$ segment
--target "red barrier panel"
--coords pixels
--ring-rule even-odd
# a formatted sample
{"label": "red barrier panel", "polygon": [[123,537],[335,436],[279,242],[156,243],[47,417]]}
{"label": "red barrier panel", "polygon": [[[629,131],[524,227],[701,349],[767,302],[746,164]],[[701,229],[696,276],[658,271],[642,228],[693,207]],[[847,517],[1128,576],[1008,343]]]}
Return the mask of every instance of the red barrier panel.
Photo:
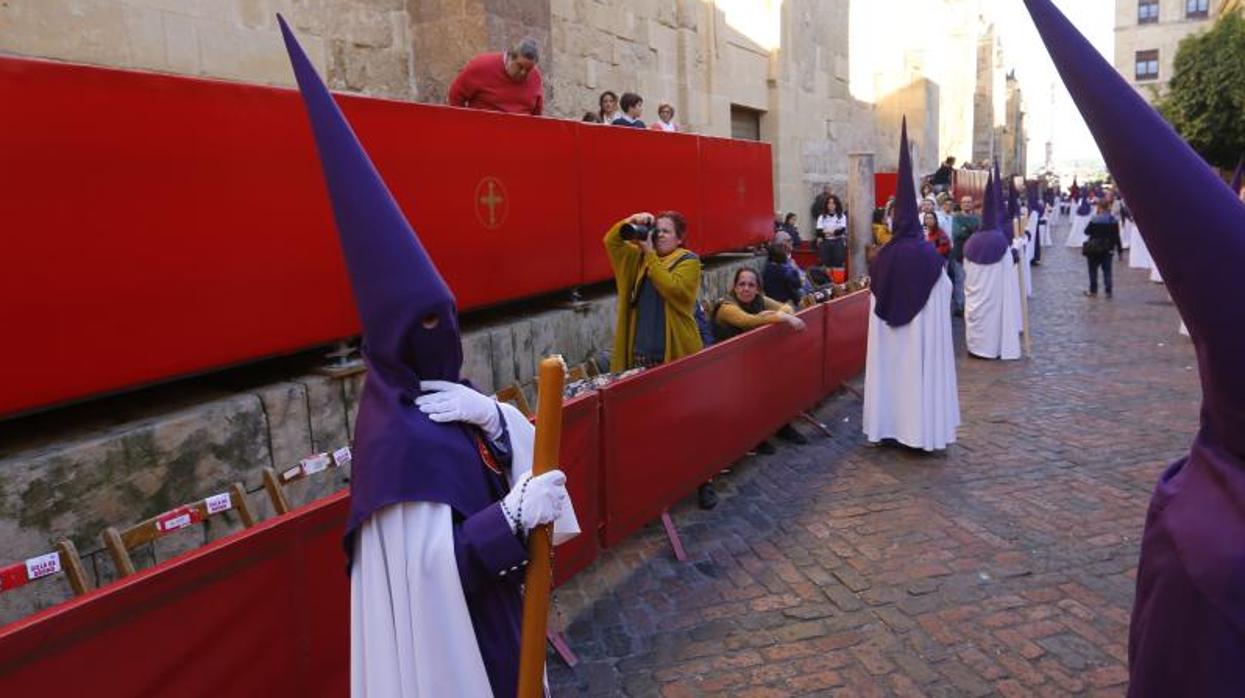
{"label": "red barrier panel", "polygon": [[349,590],[340,540],[347,514],[347,498],[343,492],[192,552],[161,565],[0,629],[0,682],[7,694],[83,696],[272,695],[342,696],[348,693],[349,651]]}
{"label": "red barrier panel", "polygon": [[868,319],[870,291],[862,290],[831,301],[823,305],[825,312],[824,378],[826,382],[824,394],[828,394],[838,389],[843,382],[857,375],[864,370],[867,349]]}
{"label": "red barrier panel", "polygon": [[582,533],[555,549],[554,585],[560,585],[594,561],[599,553],[600,497],[600,393],[593,392],[564,403],[559,465],[567,475],[567,486]]}
{"label": "red barrier panel", "polygon": [[[299,97],[291,90],[25,59],[0,58],[0,193],[8,265],[0,280],[0,324],[23,339],[0,344],[0,416],[306,348],[356,333],[358,328],[316,154]],[[740,247],[769,235],[772,189],[768,144],[659,133],[638,133],[561,121],[341,95],[340,103],[465,310],[610,278],[599,241],[608,223],[640,206],[678,206],[692,217],[692,248],[704,254]],[[707,167],[715,168],[712,181],[698,176]],[[590,184],[581,209],[581,180]]]}
{"label": "red barrier panel", "polygon": [[800,411],[806,409],[823,396],[822,356],[825,306],[818,305],[800,313],[808,328],[800,334],[783,325],[760,328],[685,358],[611,384],[602,390],[602,413],[604,546],[618,543],[770,435]]}
{"label": "red barrier panel", "polygon": [[700,165],[704,218],[703,223],[694,226],[695,235],[690,244],[691,248],[705,254],[740,249],[772,239],[774,227],[774,202],[771,172],[772,164],[769,144],[740,140],[700,137]]}
{"label": "red barrier panel", "polygon": [[656,214],[664,210],[678,210],[688,219],[690,229],[687,243],[690,249],[706,255],[711,252],[701,234],[704,224],[701,202],[699,138],[683,134],[671,134],[640,129],[584,124],[577,127],[580,159],[580,210],[585,280],[612,279],[612,272],[601,240],[609,227],[626,216],[641,211]]}
{"label": "red barrier panel", "polygon": [[[880,208],[885,207],[887,200],[895,194],[897,188],[898,176],[896,172],[878,172],[874,174],[875,182],[875,207]],[[869,216],[873,211],[869,211]]]}

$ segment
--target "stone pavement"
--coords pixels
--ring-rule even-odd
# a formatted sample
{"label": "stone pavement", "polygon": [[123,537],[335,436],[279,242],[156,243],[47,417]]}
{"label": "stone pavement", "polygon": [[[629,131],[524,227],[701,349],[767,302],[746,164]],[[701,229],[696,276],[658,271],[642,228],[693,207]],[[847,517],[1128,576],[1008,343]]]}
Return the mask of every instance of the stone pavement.
{"label": "stone pavement", "polygon": [[612,550],[556,594],[570,643],[582,661],[573,670],[550,658],[553,695],[768,696],[807,695],[1121,695],[1126,688],[1127,636],[1140,534],[1152,485],[1166,464],[1186,450],[1196,427],[1200,394],[1191,344],[1177,333],[1178,317],[1163,288],[1139,270],[1116,269],[1115,299],[1086,299],[1084,262],[1079,250],[1047,247],[1045,263],[1034,271],[1036,295],[1031,304],[1036,357],[1006,364],[965,358],[958,320],[958,371],[963,422],[955,445],[939,456],[869,446],[860,435],[860,402],[844,392],[824,402],[816,414],[836,432],[801,448],[779,441],[777,455],[745,458],[718,482],[723,500],[713,512],[699,512],[690,498],[673,512],[691,560],[678,564],[656,524]]}

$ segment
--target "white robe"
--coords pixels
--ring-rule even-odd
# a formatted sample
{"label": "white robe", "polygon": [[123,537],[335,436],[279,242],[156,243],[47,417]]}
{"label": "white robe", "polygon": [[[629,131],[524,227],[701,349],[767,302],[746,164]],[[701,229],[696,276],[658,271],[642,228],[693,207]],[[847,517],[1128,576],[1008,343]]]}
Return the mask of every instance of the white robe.
{"label": "white robe", "polygon": [[907,446],[928,451],[942,449],[954,442],[960,419],[950,308],[952,284],[944,273],[932,288],[925,305],[912,321],[901,327],[891,327],[873,312],[877,300],[871,296],[870,305],[862,426],[868,440],[875,443],[883,439],[892,438]]}
{"label": "white robe", "polygon": [[1020,252],[1020,265],[1022,269],[1024,288],[1025,297],[1033,297],[1032,280],[1032,272],[1031,263],[1033,259],[1035,247],[1031,239],[1021,237],[1013,239],[1013,247]]}
{"label": "white robe", "polygon": [[[492,691],[475,636],[458,570],[453,541],[451,508],[445,504],[421,501],[396,504],[382,508],[365,521],[357,532],[351,576],[351,694],[354,698],[488,696]],[[511,483],[531,469],[535,428],[518,409],[503,403],[501,407],[511,439],[512,454]],[[581,532],[570,503],[555,523],[554,543],[558,544]]]}
{"label": "white robe", "polygon": [[1129,230],[1129,236],[1131,240],[1131,244],[1129,256],[1129,268],[1150,269],[1153,265],[1152,258],[1135,222],[1136,221],[1130,220],[1124,224]]}
{"label": "white robe", "polygon": [[1071,219],[1071,224],[1068,236],[1065,242],[1065,247],[1081,247],[1086,240],[1085,231],[1091,219],[1091,215],[1085,215],[1083,216],[1073,213]]}
{"label": "white robe", "polygon": [[1021,358],[1020,334],[1023,322],[1020,305],[1020,282],[1010,252],[994,264],[980,265],[965,259],[965,313],[966,343],[969,352],[983,358],[1012,360]]}
{"label": "white robe", "polygon": [[1163,279],[1157,267],[1158,266],[1152,263],[1150,270],[1149,279],[1151,282],[1158,283],[1163,283]]}

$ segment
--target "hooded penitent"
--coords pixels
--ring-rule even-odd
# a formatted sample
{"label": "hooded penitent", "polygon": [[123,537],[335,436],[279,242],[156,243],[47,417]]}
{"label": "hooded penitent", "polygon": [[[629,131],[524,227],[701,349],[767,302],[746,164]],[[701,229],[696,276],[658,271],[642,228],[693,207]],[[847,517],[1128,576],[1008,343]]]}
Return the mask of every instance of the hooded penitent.
{"label": "hooded penitent", "polygon": [[1088,216],[1091,212],[1091,206],[1089,202],[1088,195],[1083,195],[1076,211],[1076,215],[1081,216]]}
{"label": "hooded penitent", "polygon": [[1007,216],[1009,220],[1013,220],[1019,217],[1020,213],[1019,198],[1019,194],[1013,177],[1008,177]]}
{"label": "hooded penitent", "polygon": [[1188,455],[1169,466],[1157,484],[1146,521],[1130,635],[1130,693],[1135,696],[1245,696],[1245,362],[1245,307],[1240,276],[1245,266],[1245,206],[1048,0],[1026,0],[1030,13],[1060,73],[1128,202],[1145,242],[1189,330],[1197,355],[1203,394],[1200,427]]}
{"label": "hooded penitent", "polygon": [[1074,179],[1069,191],[1070,197],[1072,199],[1077,199],[1080,193],[1080,189],[1077,183],[1076,177],[1074,175]]}
{"label": "hooded penitent", "polygon": [[970,236],[964,245],[963,251],[966,260],[975,264],[988,265],[998,262],[1010,248],[1010,236],[1003,234],[999,197],[999,186],[992,173],[986,184],[983,204],[981,229]]}
{"label": "hooded penitent", "polygon": [[892,225],[893,238],[881,248],[870,268],[872,293],[876,299],[875,314],[890,325],[896,327],[905,325],[912,321],[925,305],[931,290],[944,269],[944,260],[924,237],[919,219],[908,144],[905,118],[902,123],[898,172],[898,180]]}
{"label": "hooded penitent", "polygon": [[462,356],[455,300],[330,94],[283,19],[280,26],[311,126],[363,330],[363,353],[369,369],[360,399],[354,439],[350,510],[346,537],[374,512],[387,505],[411,500],[445,503],[464,517],[491,504],[483,467],[467,466],[481,461],[471,428],[463,423],[434,423],[414,405],[421,380],[459,381]]}

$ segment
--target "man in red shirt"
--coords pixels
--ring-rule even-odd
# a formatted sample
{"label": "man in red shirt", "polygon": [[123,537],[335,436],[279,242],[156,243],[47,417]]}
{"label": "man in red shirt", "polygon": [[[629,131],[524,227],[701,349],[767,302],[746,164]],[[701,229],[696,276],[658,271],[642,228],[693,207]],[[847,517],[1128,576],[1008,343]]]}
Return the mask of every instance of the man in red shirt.
{"label": "man in red shirt", "polygon": [[469,61],[450,86],[447,103],[454,106],[521,114],[541,115],[543,110],[543,89],[541,75],[536,65],[539,59],[539,45],[535,39],[528,36],[504,53],[482,54]]}

